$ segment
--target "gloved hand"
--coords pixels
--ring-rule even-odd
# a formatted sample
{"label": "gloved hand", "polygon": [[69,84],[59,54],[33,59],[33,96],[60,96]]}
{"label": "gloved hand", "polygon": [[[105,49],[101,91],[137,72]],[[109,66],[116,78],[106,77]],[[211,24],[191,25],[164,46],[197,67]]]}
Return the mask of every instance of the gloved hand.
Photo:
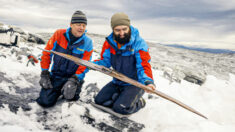
{"label": "gloved hand", "polygon": [[70,100],[75,100],[79,99],[79,95],[81,91],[81,87],[83,83],[83,81],[80,81],[75,75],[70,78],[68,80],[64,85],[61,91],[62,91],[62,95],[63,94],[65,99]]}
{"label": "gloved hand", "polygon": [[46,71],[42,71],[40,77],[41,75],[41,78],[39,82],[40,86],[43,88],[48,89],[53,88],[53,87],[50,80],[50,75],[49,71],[45,70]]}

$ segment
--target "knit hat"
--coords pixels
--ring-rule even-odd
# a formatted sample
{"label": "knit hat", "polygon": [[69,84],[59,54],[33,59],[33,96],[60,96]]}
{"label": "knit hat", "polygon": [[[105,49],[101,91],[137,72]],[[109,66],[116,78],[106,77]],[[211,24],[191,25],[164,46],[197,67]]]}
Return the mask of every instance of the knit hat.
{"label": "knit hat", "polygon": [[72,15],[71,22],[72,24],[77,23],[85,23],[87,26],[87,20],[86,16],[83,12],[78,10],[79,11],[77,11]]}
{"label": "knit hat", "polygon": [[111,21],[111,26],[113,30],[114,28],[115,27],[119,25],[125,25],[129,27],[130,25],[130,20],[128,16],[124,13],[120,12],[121,13],[116,13],[112,16]]}

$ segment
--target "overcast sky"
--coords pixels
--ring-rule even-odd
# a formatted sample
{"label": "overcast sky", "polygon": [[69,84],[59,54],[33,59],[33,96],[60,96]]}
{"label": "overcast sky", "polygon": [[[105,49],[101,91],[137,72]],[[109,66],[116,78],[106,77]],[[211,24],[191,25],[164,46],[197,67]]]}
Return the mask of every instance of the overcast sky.
{"label": "overcast sky", "polygon": [[72,14],[77,10],[82,10],[87,15],[88,21],[87,28],[88,32],[103,34],[107,35],[111,32],[110,23],[110,19],[113,14],[117,12],[124,12],[129,15],[132,25],[138,28],[141,35],[144,39],[161,43],[174,44],[182,44],[193,45],[216,48],[227,48],[235,50],[235,0],[70,0],[0,0],[0,22],[11,25],[15,25],[32,32],[44,32],[46,31],[53,32],[57,29],[62,28],[68,28]]}

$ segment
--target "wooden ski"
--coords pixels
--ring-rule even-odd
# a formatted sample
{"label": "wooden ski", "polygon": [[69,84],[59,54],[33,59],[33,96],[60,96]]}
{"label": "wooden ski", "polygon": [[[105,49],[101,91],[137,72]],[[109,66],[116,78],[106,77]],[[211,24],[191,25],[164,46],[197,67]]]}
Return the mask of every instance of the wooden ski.
{"label": "wooden ski", "polygon": [[63,57],[67,59],[72,61],[78,65],[82,65],[87,67],[93,70],[95,70],[103,73],[116,78],[120,80],[138,87],[148,91],[153,94],[155,94],[182,107],[202,117],[206,119],[208,119],[208,118],[194,109],[178,100],[173,98],[173,97],[167,95],[157,90],[153,90],[149,87],[140,83],[139,82],[128,77],[112,69],[101,66],[85,60],[79,58],[74,56],[58,52],[49,50],[41,49],[44,51],[52,53]]}

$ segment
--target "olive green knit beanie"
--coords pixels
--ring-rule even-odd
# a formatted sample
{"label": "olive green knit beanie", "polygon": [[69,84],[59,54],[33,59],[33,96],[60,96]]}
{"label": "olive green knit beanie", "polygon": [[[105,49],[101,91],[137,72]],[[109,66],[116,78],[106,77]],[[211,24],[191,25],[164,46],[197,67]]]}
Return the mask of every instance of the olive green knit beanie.
{"label": "olive green knit beanie", "polygon": [[124,13],[120,12],[121,13],[116,13],[112,16],[111,21],[111,26],[113,30],[114,28],[115,27],[119,25],[125,25],[129,27],[130,25],[130,20],[128,16]]}

